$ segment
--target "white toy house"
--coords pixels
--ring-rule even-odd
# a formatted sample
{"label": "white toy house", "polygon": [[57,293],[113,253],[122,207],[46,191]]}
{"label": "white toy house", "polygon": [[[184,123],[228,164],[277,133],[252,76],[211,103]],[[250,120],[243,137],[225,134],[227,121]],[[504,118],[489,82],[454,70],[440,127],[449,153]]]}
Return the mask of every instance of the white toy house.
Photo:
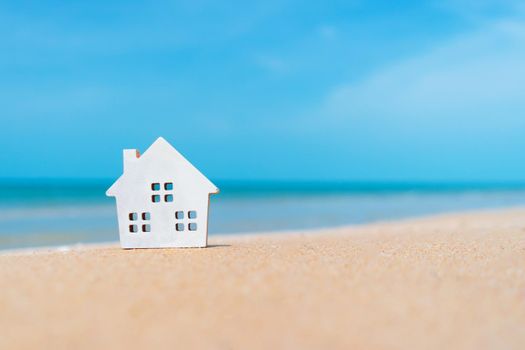
{"label": "white toy house", "polygon": [[207,245],[209,198],[211,194],[215,194],[219,192],[218,188],[211,182],[163,138],[158,138],[141,156],[135,149],[124,150],[124,173],[106,192],[107,196],[116,197],[118,219],[121,248],[203,247]]}

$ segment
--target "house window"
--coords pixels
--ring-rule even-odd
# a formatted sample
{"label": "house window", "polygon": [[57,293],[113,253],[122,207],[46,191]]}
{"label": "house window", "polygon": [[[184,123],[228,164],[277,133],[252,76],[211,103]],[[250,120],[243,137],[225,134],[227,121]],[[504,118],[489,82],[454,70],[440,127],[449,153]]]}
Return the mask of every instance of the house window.
{"label": "house window", "polygon": [[[133,213],[129,213],[128,217],[130,221],[129,230],[130,233],[138,233],[140,227],[142,232],[146,233],[147,232],[151,232],[151,227],[149,223],[151,219],[151,214],[148,212],[144,212],[140,213],[132,212]],[[140,221],[139,218],[139,213],[140,215]]]}
{"label": "house window", "polygon": [[174,198],[173,192],[174,188],[173,182],[166,182],[162,183],[151,183],[151,191],[153,192],[151,196],[151,201],[154,203],[159,203],[163,201],[166,202],[173,202]]}
{"label": "house window", "polygon": [[186,220],[184,211],[176,211],[175,214],[176,222],[175,227],[176,231],[184,231],[184,230],[186,226],[188,231],[197,231],[197,223],[195,222],[191,222],[192,219],[196,219],[197,217],[197,211],[191,210],[187,212]]}

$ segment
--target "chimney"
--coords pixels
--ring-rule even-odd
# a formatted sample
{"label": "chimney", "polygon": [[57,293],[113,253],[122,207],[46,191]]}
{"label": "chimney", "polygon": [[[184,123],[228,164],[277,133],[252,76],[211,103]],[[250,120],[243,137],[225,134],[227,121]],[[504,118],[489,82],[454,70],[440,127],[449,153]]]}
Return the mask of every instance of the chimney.
{"label": "chimney", "polygon": [[123,152],[124,168],[124,172],[125,172],[132,167],[135,162],[139,159],[140,155],[139,151],[135,149],[125,149]]}

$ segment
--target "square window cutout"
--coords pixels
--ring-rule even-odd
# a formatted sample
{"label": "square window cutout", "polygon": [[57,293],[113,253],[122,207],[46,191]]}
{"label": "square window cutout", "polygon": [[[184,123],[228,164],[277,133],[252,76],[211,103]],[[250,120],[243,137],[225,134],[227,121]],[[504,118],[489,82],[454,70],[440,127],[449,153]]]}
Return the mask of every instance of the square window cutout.
{"label": "square window cutout", "polygon": [[150,226],[149,224],[145,224],[143,225],[142,226],[142,232],[150,232],[151,230]]}
{"label": "square window cutout", "polygon": [[173,190],[173,183],[169,182],[168,183],[164,183],[164,189],[167,190]]}
{"label": "square window cutout", "polygon": [[142,220],[149,221],[150,219],[150,213],[148,212],[143,212],[142,215]]}
{"label": "square window cutout", "polygon": [[169,194],[167,195],[165,195],[164,198],[165,202],[173,202],[173,195]]}
{"label": "square window cutout", "polygon": [[154,191],[159,191],[160,189],[160,183],[152,183],[151,185],[151,189]]}
{"label": "square window cutout", "polygon": [[137,226],[138,225],[129,225],[129,232],[134,233],[136,233],[138,231]]}
{"label": "square window cutout", "polygon": [[197,229],[197,224],[195,223],[189,223],[188,228],[189,231],[196,231]]}
{"label": "square window cutout", "polygon": [[193,219],[197,218],[197,212],[195,211],[189,211],[188,213],[188,217],[189,219]]}
{"label": "square window cutout", "polygon": [[177,224],[176,225],[176,230],[179,231],[184,231],[184,224],[179,223]]}
{"label": "square window cutout", "polygon": [[152,202],[157,203],[161,201],[161,196],[159,195],[153,195],[152,198]]}
{"label": "square window cutout", "polygon": [[137,213],[129,213],[129,220],[132,221],[136,221],[137,219]]}
{"label": "square window cutout", "polygon": [[178,211],[174,213],[176,214],[175,215],[176,219],[180,220],[183,219],[184,219],[184,212],[182,211]]}

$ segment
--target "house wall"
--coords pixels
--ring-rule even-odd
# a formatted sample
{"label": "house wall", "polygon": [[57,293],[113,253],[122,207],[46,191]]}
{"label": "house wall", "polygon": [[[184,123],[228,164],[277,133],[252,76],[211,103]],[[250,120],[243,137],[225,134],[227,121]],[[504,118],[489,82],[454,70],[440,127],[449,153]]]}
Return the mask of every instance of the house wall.
{"label": "house wall", "polygon": [[[207,243],[209,194],[192,191],[186,191],[182,188],[174,187],[173,191],[165,190],[154,191],[148,189],[151,183],[158,183],[162,186],[172,180],[155,182],[147,181],[140,185],[138,189],[127,195],[117,197],[117,206],[121,247],[126,248],[184,247],[205,247]],[[160,196],[160,202],[154,202],[151,196]],[[196,213],[196,218],[189,218],[189,211]],[[133,225],[137,232],[131,232],[129,225]],[[166,200],[165,196],[173,196]],[[129,215],[134,214],[133,220]],[[179,226],[177,231],[177,223]]]}

